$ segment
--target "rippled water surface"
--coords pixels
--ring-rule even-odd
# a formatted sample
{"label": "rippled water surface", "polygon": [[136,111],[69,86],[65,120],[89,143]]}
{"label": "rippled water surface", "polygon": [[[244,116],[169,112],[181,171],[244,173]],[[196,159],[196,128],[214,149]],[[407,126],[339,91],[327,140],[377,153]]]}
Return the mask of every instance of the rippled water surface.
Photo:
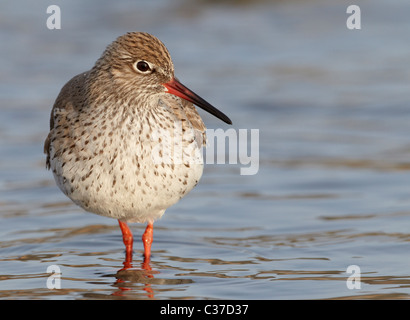
{"label": "rippled water surface", "polygon": [[[410,4],[404,1],[362,1],[362,30],[347,30],[346,25],[348,1],[258,1],[254,2],[174,1],[86,1],[55,2],[62,8],[62,30],[48,30],[46,25],[48,1],[2,1],[0,13],[1,60],[0,67],[0,299],[7,299],[209,299],[381,299],[410,297],[409,227],[410,223],[410,115],[409,104],[410,62],[409,21]],[[45,169],[43,143],[48,131],[49,112],[62,85],[72,76],[90,68],[108,43],[123,33],[134,30],[147,31],[159,37],[170,50],[179,79],[230,116],[236,129],[259,129],[259,172],[252,176],[239,175],[242,164],[207,164],[200,184],[179,203],[168,209],[163,218],[154,224],[153,256],[150,265],[143,264],[140,237],[146,226],[136,224],[131,226],[135,237],[133,268],[122,271],[125,253],[117,221],[87,213],[70,202],[57,188],[50,172]],[[47,289],[47,268],[54,265],[61,270],[61,289]],[[347,268],[353,264],[361,269],[360,288],[349,289]],[[211,116],[200,111],[209,128],[229,128]]]}

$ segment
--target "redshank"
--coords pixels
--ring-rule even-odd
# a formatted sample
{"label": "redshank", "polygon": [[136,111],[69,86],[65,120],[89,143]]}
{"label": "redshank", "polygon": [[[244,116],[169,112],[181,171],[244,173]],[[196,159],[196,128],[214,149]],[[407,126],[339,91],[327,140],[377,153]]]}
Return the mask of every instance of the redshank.
{"label": "redshank", "polygon": [[202,148],[205,137],[205,126],[193,104],[209,112],[226,123],[231,124],[231,119],[179,82],[174,76],[174,67],[169,52],[161,41],[148,33],[130,32],[118,38],[108,46],[91,70],[79,74],[66,83],[58,95],[51,112],[50,131],[45,141],[44,150],[47,155],[46,166],[52,170],[58,188],[75,203],[87,211],[111,218],[118,219],[126,249],[126,261],[132,261],[133,237],[127,223],[148,223],[142,238],[145,258],[149,262],[153,237],[153,223],[162,216],[167,208],[174,204],[185,195],[198,183],[203,171]]}

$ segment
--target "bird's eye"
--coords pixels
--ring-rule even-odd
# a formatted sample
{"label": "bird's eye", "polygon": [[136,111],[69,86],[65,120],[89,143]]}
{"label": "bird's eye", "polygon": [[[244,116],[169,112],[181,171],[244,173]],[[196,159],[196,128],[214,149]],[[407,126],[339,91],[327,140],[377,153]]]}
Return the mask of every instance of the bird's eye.
{"label": "bird's eye", "polygon": [[151,71],[151,67],[150,66],[146,61],[141,60],[139,61],[135,64],[136,69],[141,72],[143,73],[147,73],[147,72]]}

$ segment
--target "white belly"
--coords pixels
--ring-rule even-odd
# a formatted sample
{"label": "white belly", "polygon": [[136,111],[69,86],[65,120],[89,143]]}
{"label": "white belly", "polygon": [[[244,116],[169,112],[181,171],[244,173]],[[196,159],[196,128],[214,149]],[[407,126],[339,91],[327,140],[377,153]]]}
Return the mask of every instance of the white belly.
{"label": "white belly", "polygon": [[51,167],[56,181],[61,190],[73,201],[86,210],[101,215],[130,222],[152,222],[161,217],[167,208],[174,204],[186,194],[198,183],[203,171],[203,159],[197,141],[195,130],[191,128],[185,128],[183,134],[178,126],[164,129],[160,127],[152,128],[153,122],[136,125],[129,118],[122,126],[112,131],[87,132],[76,140],[74,151],[70,152],[70,147],[59,157],[53,156],[57,148],[51,144]]}

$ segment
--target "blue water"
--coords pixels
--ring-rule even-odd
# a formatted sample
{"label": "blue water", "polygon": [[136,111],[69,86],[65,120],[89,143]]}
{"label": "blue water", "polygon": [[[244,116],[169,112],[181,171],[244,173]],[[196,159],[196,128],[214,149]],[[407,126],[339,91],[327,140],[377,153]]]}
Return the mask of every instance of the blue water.
{"label": "blue water", "polygon": [[[410,74],[409,3],[397,0],[359,3],[362,16],[362,30],[348,30],[346,25],[348,1],[242,1],[156,1],[149,4],[142,1],[31,1],[2,1],[0,13],[0,76],[0,299],[7,299],[183,299],[369,299],[409,298],[410,182],[410,114],[408,110]],[[124,32],[137,30],[153,33],[166,44],[173,58],[178,79],[230,116],[236,129],[259,129],[259,172],[252,176],[239,175],[242,164],[207,164],[199,185],[154,224],[153,256],[148,270],[142,264],[142,246],[140,238],[145,226],[136,224],[131,227],[135,236],[133,269],[123,272],[124,250],[117,221],[87,213],[70,202],[57,188],[50,172],[45,169],[43,143],[48,131],[49,112],[60,89],[72,76],[90,68],[108,44]],[[48,30],[46,8],[53,3],[61,7],[61,30]],[[55,264],[61,271],[60,289],[47,289],[47,268]],[[349,265],[360,267],[360,288],[348,289]],[[230,128],[213,117],[200,111],[208,128]]]}

